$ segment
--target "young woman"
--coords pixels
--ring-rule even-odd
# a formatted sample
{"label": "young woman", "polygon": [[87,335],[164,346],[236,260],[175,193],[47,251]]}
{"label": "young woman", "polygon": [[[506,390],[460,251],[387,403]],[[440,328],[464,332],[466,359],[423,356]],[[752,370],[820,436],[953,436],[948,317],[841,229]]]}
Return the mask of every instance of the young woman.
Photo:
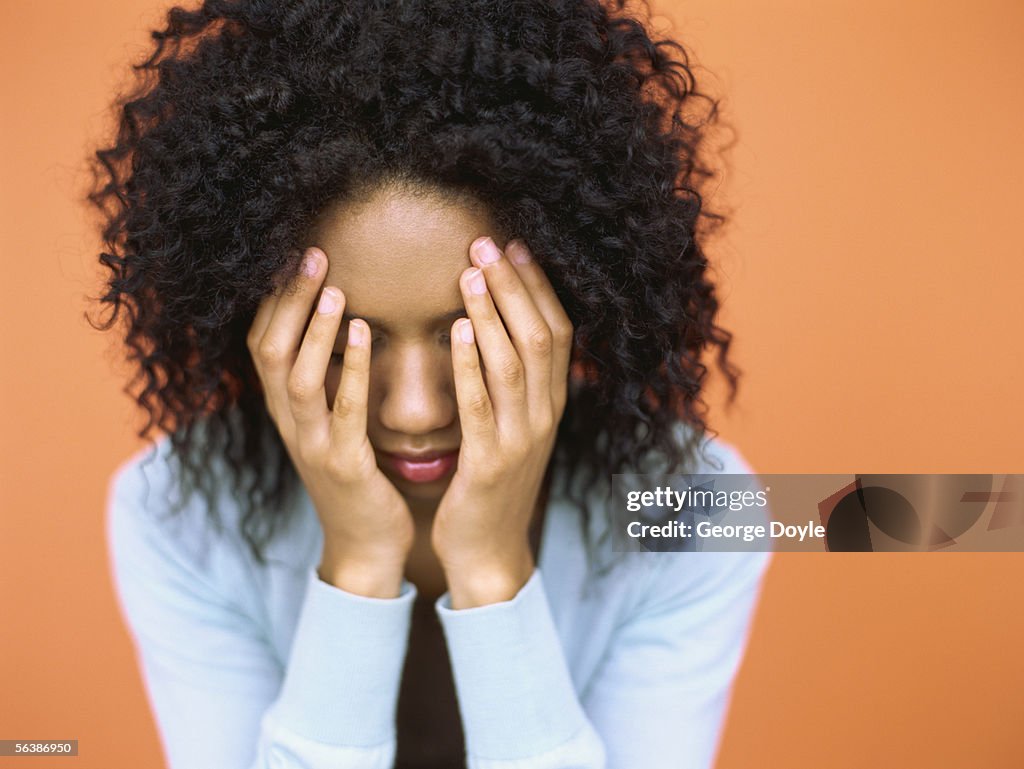
{"label": "young woman", "polygon": [[702,153],[715,104],[697,90],[682,46],[654,39],[628,10],[590,0],[360,0],[209,0],[194,10],[173,8],[121,109],[118,137],[99,153],[93,202],[104,212],[110,329],[123,310],[126,348],[138,369],[134,397],[165,436],[121,466],[112,480],[107,523],[115,581],[170,767],[477,767],[481,768],[710,767],[769,553],[614,553],[608,489],[613,473],[751,471],[736,450],[713,437],[704,417],[702,355],[713,346],[735,396],[738,373],[727,357],[731,335],[714,323],[719,306],[701,245],[718,216],[703,209],[701,193],[712,173]]}

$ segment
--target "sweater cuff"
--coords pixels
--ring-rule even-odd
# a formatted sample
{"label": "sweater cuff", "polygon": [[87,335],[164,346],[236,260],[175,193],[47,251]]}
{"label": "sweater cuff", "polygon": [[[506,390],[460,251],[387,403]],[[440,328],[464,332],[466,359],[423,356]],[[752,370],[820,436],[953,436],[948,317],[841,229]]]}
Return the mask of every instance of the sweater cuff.
{"label": "sweater cuff", "polygon": [[350,593],[321,580],[314,566],[309,571],[307,592],[297,625],[281,690],[275,705],[275,720],[297,735],[328,744],[365,747],[376,746],[394,739],[396,706],[409,633],[412,608],[417,592],[413,584],[403,579],[399,596],[387,599],[365,597]]}
{"label": "sweater cuff", "polygon": [[543,753],[568,741],[585,726],[586,720],[565,661],[562,646],[551,614],[539,568],[535,568],[530,578],[510,601],[458,610],[452,609],[448,592],[437,599],[435,605],[447,642],[469,754],[482,759],[518,759]]}

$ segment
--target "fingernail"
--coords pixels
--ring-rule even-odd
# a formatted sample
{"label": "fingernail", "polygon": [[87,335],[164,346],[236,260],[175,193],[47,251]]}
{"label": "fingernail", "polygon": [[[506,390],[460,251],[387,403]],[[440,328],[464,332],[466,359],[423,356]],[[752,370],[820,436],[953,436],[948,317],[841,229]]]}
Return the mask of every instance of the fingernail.
{"label": "fingernail", "polygon": [[484,274],[478,269],[469,276],[469,290],[478,295],[487,293],[487,282],[484,278]]}
{"label": "fingernail", "polygon": [[530,262],[532,258],[531,254],[525,243],[519,240],[515,240],[506,246],[506,252],[511,260],[517,264],[525,264]]}
{"label": "fingernail", "polygon": [[474,333],[472,323],[470,320],[466,319],[460,322],[459,334],[461,339],[464,343],[472,343],[474,340]]}
{"label": "fingernail", "polygon": [[318,312],[324,314],[328,314],[335,311],[339,305],[339,301],[335,293],[327,290],[324,290],[321,295],[318,306]]}
{"label": "fingernail", "polygon": [[307,255],[304,259],[302,265],[302,272],[308,277],[312,277],[316,275],[318,268],[317,260],[311,255]]}
{"label": "fingernail", "polygon": [[484,264],[490,264],[500,260],[500,253],[492,239],[487,238],[476,244],[475,250],[478,260]]}
{"label": "fingernail", "polygon": [[349,329],[348,338],[349,344],[356,345],[361,345],[364,340],[364,330],[361,324],[356,323],[353,321],[349,321]]}

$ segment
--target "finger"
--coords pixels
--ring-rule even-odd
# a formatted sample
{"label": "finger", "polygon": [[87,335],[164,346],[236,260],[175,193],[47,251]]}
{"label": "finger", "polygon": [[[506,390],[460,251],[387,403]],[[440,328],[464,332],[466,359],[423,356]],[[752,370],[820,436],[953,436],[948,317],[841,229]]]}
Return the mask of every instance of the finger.
{"label": "finger", "polygon": [[529,413],[537,417],[550,416],[552,405],[551,389],[553,336],[545,318],[540,312],[531,295],[528,287],[520,277],[517,271],[489,237],[475,240],[470,249],[472,258],[484,272],[486,285],[526,371],[526,385]]}
{"label": "finger", "polygon": [[271,403],[275,413],[282,414],[290,413],[287,391],[287,382],[312,306],[316,300],[319,287],[325,273],[326,257],[319,249],[309,248],[305,258],[312,269],[312,275],[301,269],[296,279],[287,290],[281,292],[275,304],[272,317],[258,344],[258,355],[263,368],[263,382],[267,400]]}
{"label": "finger", "polygon": [[273,418],[277,419],[266,396],[267,390],[267,385],[259,352],[259,345],[269,325],[277,304],[278,296],[272,293],[265,297],[260,303],[249,329],[246,340],[246,345],[259,381],[262,393]]}
{"label": "finger", "polygon": [[495,422],[500,431],[520,431],[527,428],[525,368],[507,333],[488,291],[483,273],[477,268],[468,268],[463,274],[460,283],[468,316],[472,321],[474,334],[481,359],[488,392],[495,411]]}
{"label": "finger", "polygon": [[561,395],[561,406],[564,407],[566,388],[573,344],[574,328],[564,308],[547,276],[523,240],[517,238],[506,244],[506,254],[527,287],[536,306],[545,319],[552,333],[552,385],[559,390]]}
{"label": "finger", "polygon": [[[260,342],[270,324],[280,298],[287,286],[276,285],[281,274],[276,274],[272,289],[259,304],[257,310],[251,323],[247,337],[247,346],[255,359],[257,351]],[[300,265],[300,276],[302,274]]]}
{"label": "finger", "polygon": [[367,412],[371,350],[371,337],[368,324],[363,319],[351,319],[349,324],[340,383],[334,400],[330,424],[330,438],[332,450],[350,456],[355,456],[355,451],[367,437]]}
{"label": "finger", "polygon": [[336,287],[325,287],[322,292],[315,311],[305,334],[297,357],[288,379],[289,402],[298,433],[315,446],[325,448],[329,439],[325,385],[328,366],[339,330],[344,306],[344,294]]}
{"label": "finger", "polygon": [[270,293],[260,303],[251,324],[247,337],[247,345],[251,354],[255,355],[260,341],[268,328],[274,313],[279,299],[278,295]]}
{"label": "finger", "polygon": [[493,403],[484,382],[476,339],[474,322],[467,318],[459,318],[453,325],[451,331],[452,356],[456,394],[463,442],[470,440],[472,444],[488,451],[496,442],[496,425]]}

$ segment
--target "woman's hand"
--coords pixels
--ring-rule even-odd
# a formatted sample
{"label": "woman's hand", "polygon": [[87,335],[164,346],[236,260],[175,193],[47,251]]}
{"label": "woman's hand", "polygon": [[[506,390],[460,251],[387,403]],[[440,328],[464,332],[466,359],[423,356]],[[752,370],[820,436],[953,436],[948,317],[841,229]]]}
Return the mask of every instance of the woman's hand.
{"label": "woman's hand", "polygon": [[[247,345],[263,386],[267,408],[314,505],[324,531],[324,548],[318,572],[322,579],[350,592],[375,597],[394,597],[399,594],[405,561],[414,539],[414,525],[404,498],[379,469],[366,430],[371,337],[367,323],[359,319],[350,321],[340,385],[331,410],[326,405],[325,379],[345,303],[344,293],[334,286],[318,291],[326,273],[327,257],[320,249],[310,248],[296,282],[281,293],[271,294],[261,303],[247,337]],[[319,292],[319,301],[303,337],[303,329]]]}
{"label": "woman's hand", "polygon": [[445,571],[452,607],[457,609],[512,599],[535,569],[527,534],[565,405],[573,328],[548,279],[521,240],[508,243],[504,256],[489,237],[471,245],[471,258],[478,267],[463,272],[460,283],[469,319],[460,319],[452,325],[452,356],[462,438],[456,471],[436,513],[431,535],[433,547]]}

